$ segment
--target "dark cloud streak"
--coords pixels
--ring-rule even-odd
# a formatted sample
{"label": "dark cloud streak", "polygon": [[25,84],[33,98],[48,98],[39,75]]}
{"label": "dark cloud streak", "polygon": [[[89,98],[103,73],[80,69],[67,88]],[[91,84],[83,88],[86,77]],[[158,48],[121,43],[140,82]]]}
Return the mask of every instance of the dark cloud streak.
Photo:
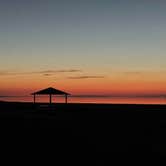
{"label": "dark cloud streak", "polygon": [[68,79],[101,79],[106,77],[104,76],[91,76],[88,75],[84,76],[78,76],[68,77]]}
{"label": "dark cloud streak", "polygon": [[50,76],[54,74],[61,73],[73,73],[82,72],[82,70],[78,69],[66,69],[64,70],[46,70],[40,71],[26,72],[14,72],[4,71],[0,71],[0,76],[7,76],[20,75],[24,75],[39,74],[43,74],[45,76]]}
{"label": "dark cloud streak", "polygon": [[33,72],[31,73],[38,74],[38,73],[41,74],[39,73],[43,74],[48,73],[46,74],[50,73],[54,74],[52,73],[69,73],[82,72],[82,70],[74,69],[70,69],[68,70],[45,70],[37,72]]}
{"label": "dark cloud streak", "polygon": [[152,71],[148,70],[150,71],[146,70],[141,70],[143,71],[139,70],[141,71],[128,71],[120,72],[127,75],[136,75],[149,74],[165,74],[166,72],[165,70],[157,71]]}
{"label": "dark cloud streak", "polygon": [[4,76],[17,75],[18,73],[11,72],[5,71],[0,71],[0,76]]}

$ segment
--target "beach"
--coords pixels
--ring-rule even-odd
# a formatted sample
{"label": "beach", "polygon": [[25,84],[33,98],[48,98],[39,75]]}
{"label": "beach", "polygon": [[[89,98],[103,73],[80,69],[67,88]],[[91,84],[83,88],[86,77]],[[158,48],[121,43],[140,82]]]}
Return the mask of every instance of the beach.
{"label": "beach", "polygon": [[[165,159],[166,153],[166,139],[165,135],[166,127],[166,105],[149,105],[119,104],[64,104],[54,104],[50,106],[44,103],[39,104],[15,102],[0,102],[0,116],[1,128],[5,128],[15,130],[21,129],[24,133],[24,139],[28,140],[27,147],[32,146],[33,142],[37,148],[42,141],[42,147],[49,147],[60,153],[71,153],[74,149],[74,154],[80,154],[79,157],[82,158],[82,151],[85,155],[84,161],[89,160],[90,159],[92,163],[107,163],[111,162],[110,158],[110,154],[113,154],[113,158],[119,156],[123,156],[126,160],[130,158],[137,160],[139,158],[140,160],[145,159],[148,161],[160,161]],[[96,158],[91,156],[95,154]]]}

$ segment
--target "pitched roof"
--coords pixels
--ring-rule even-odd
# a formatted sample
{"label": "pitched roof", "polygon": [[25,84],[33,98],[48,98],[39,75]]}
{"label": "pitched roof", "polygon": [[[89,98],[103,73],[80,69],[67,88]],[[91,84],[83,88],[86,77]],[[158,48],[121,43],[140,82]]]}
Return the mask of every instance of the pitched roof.
{"label": "pitched roof", "polygon": [[70,94],[56,89],[51,87],[44,89],[33,93],[30,95],[36,95],[34,94],[38,95],[36,94],[45,95],[50,94],[63,95],[70,95]]}

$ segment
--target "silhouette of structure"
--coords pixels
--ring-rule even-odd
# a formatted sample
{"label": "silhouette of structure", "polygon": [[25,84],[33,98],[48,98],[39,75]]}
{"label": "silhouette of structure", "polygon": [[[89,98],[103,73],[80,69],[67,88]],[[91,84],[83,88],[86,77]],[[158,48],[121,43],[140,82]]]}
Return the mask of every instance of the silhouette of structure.
{"label": "silhouette of structure", "polygon": [[68,95],[69,95],[71,94],[58,90],[51,87],[49,87],[49,88],[38,91],[31,94],[32,95],[34,96],[34,103],[36,103],[36,96],[39,95],[49,95],[49,96],[50,101],[49,99],[51,105],[52,102],[52,96],[55,95],[64,95],[65,97],[65,103],[67,103],[67,99]]}

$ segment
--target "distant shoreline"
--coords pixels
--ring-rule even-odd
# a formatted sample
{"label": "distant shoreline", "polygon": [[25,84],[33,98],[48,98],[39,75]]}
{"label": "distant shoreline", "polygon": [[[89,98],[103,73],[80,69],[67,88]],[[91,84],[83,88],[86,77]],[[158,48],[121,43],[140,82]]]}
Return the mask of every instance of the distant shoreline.
{"label": "distant shoreline", "polygon": [[[75,103],[68,103],[68,105],[147,105],[152,106],[150,105],[166,106],[166,104],[153,104],[135,103],[136,104],[132,103],[96,103],[98,102],[94,103],[90,103],[88,102],[82,103],[77,102]],[[10,104],[8,103],[17,104],[34,104],[33,102],[25,101],[10,101],[0,100],[0,104],[2,103],[6,103]],[[52,103],[52,105],[60,105],[58,104],[62,105],[64,104],[67,105],[64,103],[60,103],[56,102],[58,103]],[[50,104],[47,102],[38,102],[35,104]]]}
{"label": "distant shoreline", "polygon": [[101,112],[106,111],[110,111],[129,112],[127,111],[131,112],[140,111],[138,112],[147,111],[166,111],[166,104],[110,104],[88,103],[67,103],[69,104],[59,103],[49,105],[48,103],[41,102],[43,103],[38,103],[34,104],[33,102],[12,102],[0,101],[0,111],[3,112],[20,112],[21,114],[25,111],[26,112],[32,112],[38,110],[49,111],[47,110],[58,111],[63,111],[68,112],[72,111],[76,112],[83,111],[87,112],[96,111],[101,111]]}

